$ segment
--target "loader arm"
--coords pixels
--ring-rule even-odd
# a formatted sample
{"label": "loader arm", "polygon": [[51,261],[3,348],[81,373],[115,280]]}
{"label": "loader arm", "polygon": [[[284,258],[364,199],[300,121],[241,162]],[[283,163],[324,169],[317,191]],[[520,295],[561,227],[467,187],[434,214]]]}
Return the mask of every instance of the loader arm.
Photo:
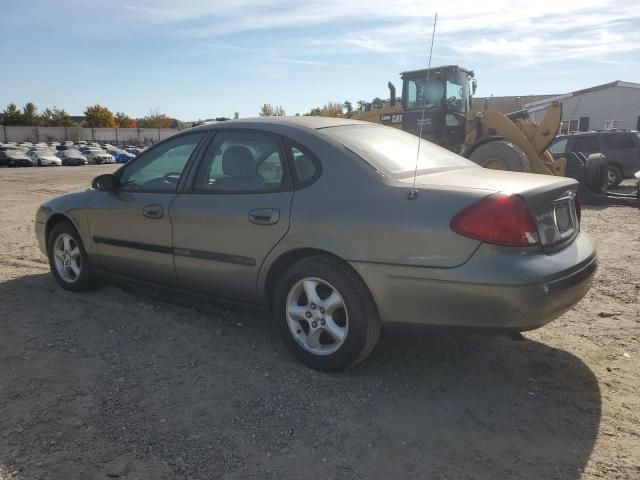
{"label": "loader arm", "polygon": [[474,145],[492,136],[499,136],[521,148],[527,157],[532,173],[552,175],[564,175],[566,159],[553,159],[547,148],[555,137],[559,129],[562,115],[561,103],[554,102],[549,108],[545,117],[541,123],[529,122],[524,118],[511,119],[506,115],[496,111],[488,110],[468,116],[465,143],[465,148],[470,148]]}

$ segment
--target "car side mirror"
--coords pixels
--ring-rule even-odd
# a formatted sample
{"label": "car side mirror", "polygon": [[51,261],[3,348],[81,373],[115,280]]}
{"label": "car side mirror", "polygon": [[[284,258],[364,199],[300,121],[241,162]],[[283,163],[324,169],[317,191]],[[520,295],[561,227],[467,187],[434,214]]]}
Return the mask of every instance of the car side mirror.
{"label": "car side mirror", "polygon": [[98,176],[93,179],[92,184],[92,188],[102,191],[112,191],[116,189],[118,185],[118,181],[115,175],[111,174],[104,174]]}

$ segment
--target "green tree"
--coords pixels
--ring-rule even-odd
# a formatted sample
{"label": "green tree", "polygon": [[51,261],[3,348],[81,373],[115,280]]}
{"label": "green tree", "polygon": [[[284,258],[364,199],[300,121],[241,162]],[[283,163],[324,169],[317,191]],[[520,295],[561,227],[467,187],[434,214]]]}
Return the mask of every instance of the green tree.
{"label": "green tree", "polygon": [[378,97],[375,97],[372,101],[370,105],[371,105],[371,108],[376,109],[382,109],[384,106],[384,100]]}
{"label": "green tree", "polygon": [[12,102],[5,108],[1,115],[2,119],[2,125],[22,125],[22,114],[18,109],[15,103]]}
{"label": "green tree", "polygon": [[345,117],[350,118],[353,114],[353,106],[351,102],[347,100],[347,101],[344,102],[343,105],[344,110],[346,110]]}
{"label": "green tree", "polygon": [[239,113],[240,112],[234,112],[233,120],[234,119],[238,119],[240,118]]}
{"label": "green tree", "polygon": [[307,115],[315,116],[334,117],[343,117],[343,104],[336,102],[329,102],[321,107],[316,107],[312,109]]}
{"label": "green tree", "polygon": [[368,111],[368,103],[362,100],[358,100],[360,101],[357,101],[358,109],[357,107],[357,112],[360,113],[367,111]]}
{"label": "green tree", "polygon": [[23,108],[22,119],[21,124],[27,126],[35,126],[40,125],[40,118],[37,112],[37,108],[35,104],[31,102],[27,102]]}
{"label": "green tree", "polygon": [[114,117],[115,123],[117,128],[129,128],[131,121],[130,117],[123,112],[117,112]]}
{"label": "green tree", "polygon": [[273,116],[274,114],[274,110],[271,104],[263,104],[260,108],[259,112],[258,112],[260,116]]}
{"label": "green tree", "polygon": [[148,115],[142,118],[137,120],[137,128],[175,128],[174,125],[178,126],[176,119],[172,119],[165,114],[161,113],[157,110],[151,110]]}
{"label": "green tree", "polygon": [[286,114],[285,109],[279,105],[274,107],[270,104],[263,104],[259,111],[259,116],[285,116]]}
{"label": "green tree", "polygon": [[55,105],[52,109],[46,108],[41,115],[41,121],[44,126],[65,127],[69,127],[74,126],[74,122],[70,118],[67,112],[63,109],[58,109]]}
{"label": "green tree", "polygon": [[86,126],[93,128],[113,128],[117,125],[113,113],[109,109],[98,104],[95,105],[86,107],[84,111]]}

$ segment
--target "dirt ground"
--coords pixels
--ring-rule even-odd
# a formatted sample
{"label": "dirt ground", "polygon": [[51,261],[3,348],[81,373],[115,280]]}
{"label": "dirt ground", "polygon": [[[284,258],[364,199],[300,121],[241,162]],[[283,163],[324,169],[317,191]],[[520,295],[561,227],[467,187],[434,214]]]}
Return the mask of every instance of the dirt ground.
{"label": "dirt ground", "polygon": [[107,285],[89,294],[72,294],[57,287],[33,236],[33,218],[38,205],[54,195],[87,186],[94,175],[111,170],[111,166],[0,169],[0,479],[272,479],[295,478],[350,479],[640,479],[640,211],[628,207],[584,209],[583,229],[597,241],[601,265],[591,291],[574,309],[543,329],[527,333],[523,342],[505,336],[435,330],[407,333],[386,333],[368,361],[347,373],[330,375],[309,371],[288,354],[263,314],[171,299],[147,289]]}

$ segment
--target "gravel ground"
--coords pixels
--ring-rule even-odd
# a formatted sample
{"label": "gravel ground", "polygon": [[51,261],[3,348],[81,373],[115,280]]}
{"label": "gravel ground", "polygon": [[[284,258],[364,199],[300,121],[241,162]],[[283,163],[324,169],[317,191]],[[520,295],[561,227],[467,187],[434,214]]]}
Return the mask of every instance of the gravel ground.
{"label": "gravel ground", "polygon": [[53,195],[86,186],[94,175],[111,170],[112,166],[0,169],[0,479],[252,479],[312,478],[333,479],[408,478],[431,479],[640,479],[640,322],[640,223],[638,210],[626,207],[584,209],[583,228],[597,240],[601,265],[590,293],[572,310],[542,330],[526,333],[524,342],[506,336],[436,330],[407,333],[386,333],[368,361],[347,373],[328,375],[307,370],[286,352],[264,314],[181,300],[145,289],[108,285],[90,294],[73,294],[57,288],[33,236],[33,217],[38,205]]}

